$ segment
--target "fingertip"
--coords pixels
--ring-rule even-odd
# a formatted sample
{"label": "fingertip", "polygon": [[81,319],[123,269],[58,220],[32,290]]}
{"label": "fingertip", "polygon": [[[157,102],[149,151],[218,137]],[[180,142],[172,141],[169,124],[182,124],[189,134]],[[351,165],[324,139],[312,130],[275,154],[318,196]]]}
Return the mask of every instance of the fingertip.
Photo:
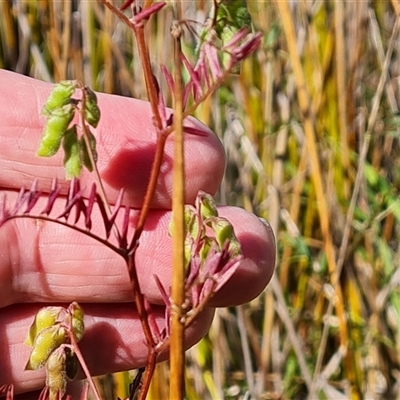
{"label": "fingertip", "polygon": [[233,225],[235,229],[235,233],[241,244],[242,250],[244,257],[235,273],[231,278],[219,291],[214,297],[212,301],[212,305],[220,307],[238,305],[251,301],[263,291],[271,279],[274,270],[276,258],[276,247],[274,234],[269,224],[253,214],[249,213],[242,209],[234,207],[224,207],[218,210],[220,215],[227,218]]}

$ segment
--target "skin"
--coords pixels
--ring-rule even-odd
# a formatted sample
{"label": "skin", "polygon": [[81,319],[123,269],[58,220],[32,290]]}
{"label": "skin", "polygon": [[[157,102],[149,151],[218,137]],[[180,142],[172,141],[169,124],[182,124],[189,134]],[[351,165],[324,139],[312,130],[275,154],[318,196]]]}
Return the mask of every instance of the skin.
{"label": "skin", "polygon": [[[36,311],[47,304],[67,304],[72,301],[78,301],[85,311],[86,332],[81,344],[82,351],[92,375],[136,368],[145,364],[147,350],[140,325],[131,300],[132,296],[125,264],[120,257],[94,240],[57,224],[29,219],[16,219],[0,227],[0,385],[13,382],[16,393],[28,392],[44,387],[44,370],[24,371],[30,350],[23,342]],[[50,189],[52,179],[57,178],[65,194],[69,184],[65,181],[61,153],[49,159],[35,156],[44,122],[40,112],[52,85],[0,69],[0,183],[1,195],[6,194],[8,204],[12,204],[21,187],[30,187],[36,177],[43,193]],[[115,96],[99,94],[99,104],[103,114],[95,133],[97,140],[100,173],[105,185],[107,195],[112,203],[122,187],[126,190],[125,201],[132,209],[131,226],[135,223],[136,209],[140,208],[154,153],[156,137],[152,128],[150,107],[146,102]],[[187,348],[196,343],[207,331],[211,323],[215,307],[225,307],[245,303],[259,295],[270,280],[275,262],[275,242],[270,228],[256,217],[239,208],[221,207],[219,213],[230,220],[241,243],[244,257],[237,271],[211,301],[210,306],[186,332]],[[155,273],[167,289],[170,285],[171,241],[167,231],[170,218],[173,141],[171,136],[167,143],[160,182],[137,254],[137,267],[142,291],[152,304],[159,325],[163,326],[164,311],[161,296],[153,278]],[[225,168],[225,154],[219,141],[209,129],[192,118],[184,124],[198,129],[201,135],[189,134],[185,135],[186,179],[186,201],[192,204],[199,189],[214,194],[219,187]],[[84,171],[81,181],[82,187],[89,187],[95,178]],[[95,232],[103,232],[100,218],[93,218]],[[59,198],[55,207],[61,210],[65,200]]]}

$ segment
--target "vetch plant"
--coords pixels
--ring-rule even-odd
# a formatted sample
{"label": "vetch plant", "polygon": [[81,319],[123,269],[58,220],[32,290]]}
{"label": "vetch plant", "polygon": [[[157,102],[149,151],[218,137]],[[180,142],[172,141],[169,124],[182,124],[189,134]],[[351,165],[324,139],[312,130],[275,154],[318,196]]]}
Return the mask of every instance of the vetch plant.
{"label": "vetch plant", "polygon": [[[67,179],[72,179],[64,209],[56,214],[52,209],[61,191],[55,179],[44,206],[37,205],[40,196],[39,183],[35,181],[30,190],[21,190],[13,207],[3,198],[0,205],[0,227],[12,219],[31,218],[64,225],[98,241],[124,259],[131,284],[132,296],[142,327],[148,351],[144,372],[140,370],[130,397],[146,398],[159,354],[170,348],[170,398],[184,398],[184,332],[204,308],[209,300],[228,280],[235,272],[242,257],[240,246],[230,222],[219,216],[213,197],[203,192],[199,193],[193,206],[184,206],[185,185],[183,147],[185,135],[202,135],[198,131],[185,126],[185,119],[208,97],[213,93],[229,74],[237,71],[242,60],[254,52],[260,44],[261,35],[249,32],[250,20],[244,1],[215,1],[210,19],[199,37],[198,58],[193,62],[181,51],[182,25],[177,20],[170,29],[175,46],[174,71],[170,72],[166,66],[160,66],[174,100],[174,110],[167,109],[158,83],[152,71],[144,31],[147,20],[163,8],[167,3],[146,1],[142,7],[134,1],[126,1],[120,9],[106,0],[99,0],[133,31],[136,38],[153,115],[153,128],[157,134],[156,150],[147,189],[135,228],[130,225],[130,207],[123,204],[123,189],[112,209],[105,193],[98,170],[95,131],[101,116],[95,93],[81,82],[74,80],[61,82],[55,85],[41,112],[47,118],[37,152],[38,157],[51,157],[62,149],[64,153],[64,166]],[[165,326],[158,326],[151,305],[141,291],[136,266],[136,254],[160,173],[166,140],[173,131],[175,145],[173,195],[173,214],[170,232],[173,238],[173,275],[171,288],[163,286],[158,277],[154,276],[165,303]],[[77,344],[84,334],[84,320],[82,308],[75,301],[66,309],[59,307],[47,307],[39,311],[30,329],[26,342],[32,349],[26,369],[46,368],[47,377],[44,395],[51,399],[59,398],[64,394],[67,380],[75,377],[77,357],[92,385],[96,398],[99,398]],[[85,197],[79,179],[83,166],[95,174],[97,182]],[[103,234],[92,231],[93,210],[99,210],[104,228]],[[182,77],[183,69],[188,77],[185,82]],[[128,16],[123,12],[129,8],[132,13]]]}

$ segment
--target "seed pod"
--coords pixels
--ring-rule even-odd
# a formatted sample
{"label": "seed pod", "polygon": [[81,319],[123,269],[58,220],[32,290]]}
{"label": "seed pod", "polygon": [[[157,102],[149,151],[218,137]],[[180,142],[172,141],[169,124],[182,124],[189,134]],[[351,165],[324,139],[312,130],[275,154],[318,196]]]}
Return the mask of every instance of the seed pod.
{"label": "seed pod", "polygon": [[218,213],[215,201],[212,196],[204,192],[200,192],[202,193],[199,193],[198,197],[200,204],[200,211],[203,218],[204,219],[206,219],[212,217],[217,217]]}
{"label": "seed pod", "polygon": [[28,362],[25,368],[27,370],[35,370],[43,367],[52,352],[62,344],[66,339],[66,329],[57,324],[43,330],[39,333],[37,335],[34,342],[32,351]]}
{"label": "seed pod", "polygon": [[49,400],[55,400],[59,398],[62,398],[66,391],[67,379],[66,371],[67,355],[66,350],[69,350],[65,347],[59,347],[50,355],[46,363],[46,385],[49,390]]}
{"label": "seed pod", "polygon": [[64,166],[66,173],[66,179],[70,179],[74,177],[79,177],[81,172],[82,166],[80,155],[80,146],[75,125],[71,129],[67,130],[63,138],[64,160]]}
{"label": "seed pod", "polygon": [[205,237],[203,243],[202,248],[201,246],[199,254],[202,261],[205,261],[208,255],[213,243],[213,239],[209,238],[210,237]]}
{"label": "seed pod", "polygon": [[100,119],[101,113],[99,108],[97,104],[97,97],[94,91],[92,91],[89,87],[85,87],[85,119],[89,124],[95,128],[96,128]]}
{"label": "seed pod", "polygon": [[45,307],[39,310],[35,317],[34,321],[30,327],[27,337],[24,343],[27,345],[32,346],[37,335],[39,333],[46,328],[50,327],[50,326],[54,325],[62,309],[61,307],[49,306],[51,307]]}
{"label": "seed pod", "polygon": [[[86,140],[85,142],[83,135],[80,140],[81,158],[83,165],[91,172],[92,172],[94,167],[91,162],[88,149],[86,145]],[[88,136],[90,148],[90,152],[91,152],[93,156],[94,162],[97,162],[98,154],[97,156],[96,145],[96,139],[94,135],[90,132],[87,133]]]}
{"label": "seed pod", "polygon": [[65,369],[66,375],[69,380],[73,380],[76,376],[78,372],[79,366],[78,358],[75,354],[70,348],[66,348],[67,357],[66,360],[66,364]]}
{"label": "seed pod", "polygon": [[231,242],[229,248],[233,251],[234,255],[238,255],[240,252],[240,244],[236,238],[232,224],[226,219],[221,217],[219,217],[211,220],[210,222],[211,226],[214,231],[216,239],[220,247],[222,248],[227,240]]}
{"label": "seed pod", "polygon": [[73,302],[69,307],[69,309],[72,314],[72,323],[73,331],[77,341],[79,341],[82,339],[84,332],[84,314],[83,310],[79,305],[77,302]]}
{"label": "seed pod", "polygon": [[52,113],[47,119],[42,137],[37,151],[37,155],[43,157],[48,157],[52,156],[56,154],[60,147],[63,135],[64,135],[68,128],[68,126],[72,120],[74,116],[74,109],[70,103],[60,108],[55,109]]}
{"label": "seed pod", "polygon": [[77,80],[65,80],[67,81],[62,81],[55,85],[52,91],[47,99],[45,104],[42,110],[42,115],[52,115],[53,111],[66,105],[70,102],[70,99],[75,90],[77,86]]}

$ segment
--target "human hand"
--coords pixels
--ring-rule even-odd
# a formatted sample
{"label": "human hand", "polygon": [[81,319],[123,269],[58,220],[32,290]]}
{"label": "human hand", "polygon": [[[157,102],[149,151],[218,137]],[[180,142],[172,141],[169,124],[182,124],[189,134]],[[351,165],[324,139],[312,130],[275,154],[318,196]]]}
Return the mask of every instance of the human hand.
{"label": "human hand", "polygon": [[[94,375],[139,367],[145,364],[147,351],[140,323],[133,308],[131,287],[124,261],[110,250],[90,238],[57,224],[27,219],[17,219],[6,223],[0,230],[0,383],[13,383],[17,393],[31,391],[44,386],[44,370],[23,371],[31,351],[23,342],[37,310],[47,304],[78,302],[84,308],[86,330],[80,346],[90,371]],[[44,122],[40,111],[51,89],[51,85],[9,72],[0,69],[0,188],[11,204],[22,187],[30,188],[33,179],[38,179],[40,189],[49,190],[52,181],[55,177],[66,193],[68,185],[65,181],[61,155],[48,159],[35,157]],[[133,208],[140,208],[147,183],[155,148],[156,138],[152,128],[150,106],[145,102],[111,95],[98,95],[102,116],[96,131],[99,170],[110,202],[114,201],[121,187],[126,190],[125,200]],[[214,313],[213,308],[241,304],[254,298],[263,290],[272,275],[275,258],[275,246],[272,232],[256,217],[239,208],[221,207],[219,214],[229,219],[242,246],[244,258],[235,274],[211,300],[210,306],[186,332],[187,348],[197,342],[208,331]],[[166,146],[164,161],[152,211],[149,217],[136,254],[139,279],[142,290],[148,300],[152,302],[161,326],[164,315],[162,299],[153,277],[157,275],[165,286],[169,287],[171,268],[171,242],[167,228],[170,218],[171,171],[172,165],[173,141],[169,139]],[[199,190],[214,194],[220,184],[225,166],[224,150],[218,140],[206,127],[192,119],[186,123],[202,130],[204,136],[187,134],[185,138],[186,184],[186,202],[193,202]],[[80,184],[89,188],[94,179],[91,174],[83,172]],[[92,229],[101,231],[101,223],[99,218]],[[64,202],[59,198],[56,207],[62,209]]]}

